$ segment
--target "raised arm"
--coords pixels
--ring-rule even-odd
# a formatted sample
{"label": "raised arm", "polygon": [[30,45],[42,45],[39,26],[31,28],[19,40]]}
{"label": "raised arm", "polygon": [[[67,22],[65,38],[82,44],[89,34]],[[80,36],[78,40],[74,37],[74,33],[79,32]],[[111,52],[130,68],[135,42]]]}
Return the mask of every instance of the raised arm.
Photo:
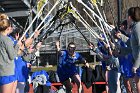
{"label": "raised arm", "polygon": [[56,41],[56,47],[58,54],[62,55],[61,54],[61,50],[60,45],[60,41]]}

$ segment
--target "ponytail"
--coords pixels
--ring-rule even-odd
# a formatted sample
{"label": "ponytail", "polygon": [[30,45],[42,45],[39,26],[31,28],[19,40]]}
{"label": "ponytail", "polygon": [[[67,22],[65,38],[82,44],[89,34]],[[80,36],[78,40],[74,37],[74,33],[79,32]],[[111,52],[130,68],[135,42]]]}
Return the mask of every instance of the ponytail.
{"label": "ponytail", "polygon": [[9,27],[11,26],[11,22],[7,19],[2,19],[4,20],[0,20],[0,32],[4,31]]}
{"label": "ponytail", "polygon": [[7,19],[8,17],[6,14],[0,13],[0,20]]}

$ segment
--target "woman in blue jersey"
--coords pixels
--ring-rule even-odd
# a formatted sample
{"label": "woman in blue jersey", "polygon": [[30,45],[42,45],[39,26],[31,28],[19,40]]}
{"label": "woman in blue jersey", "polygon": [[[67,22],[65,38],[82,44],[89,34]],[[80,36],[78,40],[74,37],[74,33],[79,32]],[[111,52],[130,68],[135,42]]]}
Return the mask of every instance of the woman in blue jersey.
{"label": "woman in blue jersey", "polygon": [[[109,52],[107,51],[108,49],[107,45],[104,43],[103,39],[106,39],[104,38],[104,35],[101,36],[102,38],[98,41],[97,45],[99,49],[104,55],[109,55]],[[108,82],[108,69],[107,68],[108,67],[108,62],[107,61],[103,61],[103,60],[101,62],[102,63],[102,69],[105,72],[105,81]],[[109,92],[108,84],[106,84],[106,91],[107,93]],[[91,47],[91,48],[93,48]],[[101,39],[102,39],[102,40]],[[91,46],[92,46],[92,45]]]}
{"label": "woman in blue jersey", "polygon": [[[17,74],[15,74],[17,81],[16,93],[24,93],[25,84],[26,84],[28,77],[30,65],[31,65],[29,61],[30,61],[31,57],[31,54],[29,53],[25,54],[24,52],[28,52],[26,51],[23,52],[24,48],[25,50],[25,45],[27,48],[27,43],[31,43],[32,41],[31,39],[30,42],[25,41],[26,45],[24,44],[23,44],[21,49],[20,47],[20,51],[22,55],[18,56],[14,59],[15,63],[15,71],[16,69],[15,73]],[[14,29],[14,30],[9,36],[13,42],[15,46],[16,44],[16,43],[19,38],[20,37],[21,37],[23,31],[21,29],[17,28]],[[30,51],[29,49],[28,53]],[[26,36],[27,38],[27,35]]]}
{"label": "woman in blue jersey", "polygon": [[[123,79],[123,82],[127,92],[129,93],[133,93],[132,86],[132,84],[131,83],[134,77],[134,74],[132,70],[133,64],[133,58],[132,53],[129,53],[126,55],[121,54],[119,58],[120,62],[121,66],[120,64],[121,68],[121,71]],[[130,44],[130,32],[128,31],[130,31],[127,27],[127,20],[124,20],[121,24],[120,29],[122,33],[121,36],[121,44],[120,42],[121,48],[130,48],[131,47]]]}
{"label": "woman in blue jersey", "polygon": [[72,86],[70,80],[70,78],[77,84],[78,88],[78,93],[82,93],[83,92],[82,88],[81,81],[80,77],[78,73],[78,70],[76,69],[75,62],[80,61],[82,61],[88,68],[89,66],[89,65],[86,61],[79,53],[75,52],[76,47],[75,43],[71,42],[68,45],[67,50],[61,51],[60,50],[59,42],[56,42],[57,52],[58,50],[59,56],[59,61],[57,69],[57,71],[60,81],[66,88],[66,93],[72,93]]}

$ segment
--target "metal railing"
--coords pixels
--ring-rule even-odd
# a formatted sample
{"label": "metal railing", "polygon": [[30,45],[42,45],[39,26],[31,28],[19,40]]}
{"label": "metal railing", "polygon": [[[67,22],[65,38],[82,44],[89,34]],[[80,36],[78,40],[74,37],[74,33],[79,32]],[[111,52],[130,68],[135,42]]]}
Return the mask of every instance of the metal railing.
{"label": "metal railing", "polygon": [[[76,29],[72,28],[67,30],[64,29],[64,31],[62,31],[62,33],[60,37],[60,46],[62,50],[65,50],[66,49],[69,42],[75,42],[76,46],[76,51],[81,52],[88,52],[89,50],[87,42],[86,42],[82,36]],[[43,43],[42,47],[40,49],[40,53],[54,53],[56,52],[55,43],[58,39],[58,38],[60,31],[56,31],[46,39]],[[80,28],[82,33],[92,42],[94,43],[98,43],[96,41],[91,35],[87,30],[86,32],[86,29],[82,27],[83,28]],[[99,29],[95,28],[93,28],[97,31]]]}

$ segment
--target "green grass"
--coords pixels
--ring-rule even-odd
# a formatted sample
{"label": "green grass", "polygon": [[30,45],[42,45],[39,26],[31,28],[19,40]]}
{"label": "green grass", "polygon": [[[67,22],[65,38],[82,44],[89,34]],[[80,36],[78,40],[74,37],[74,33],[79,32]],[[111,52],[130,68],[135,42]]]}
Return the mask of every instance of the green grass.
{"label": "green grass", "polygon": [[[56,71],[57,70],[57,66],[54,66],[50,67],[32,67],[31,71],[33,72],[43,70],[47,71],[51,70]],[[93,67],[94,63],[89,63],[92,68],[95,69]],[[79,66],[83,66],[83,64],[79,64]],[[99,64],[98,62],[97,64]]]}
{"label": "green grass", "polygon": [[57,67],[55,66],[51,67],[35,67],[30,70],[33,72],[43,70],[47,71],[51,70],[56,71]]}

